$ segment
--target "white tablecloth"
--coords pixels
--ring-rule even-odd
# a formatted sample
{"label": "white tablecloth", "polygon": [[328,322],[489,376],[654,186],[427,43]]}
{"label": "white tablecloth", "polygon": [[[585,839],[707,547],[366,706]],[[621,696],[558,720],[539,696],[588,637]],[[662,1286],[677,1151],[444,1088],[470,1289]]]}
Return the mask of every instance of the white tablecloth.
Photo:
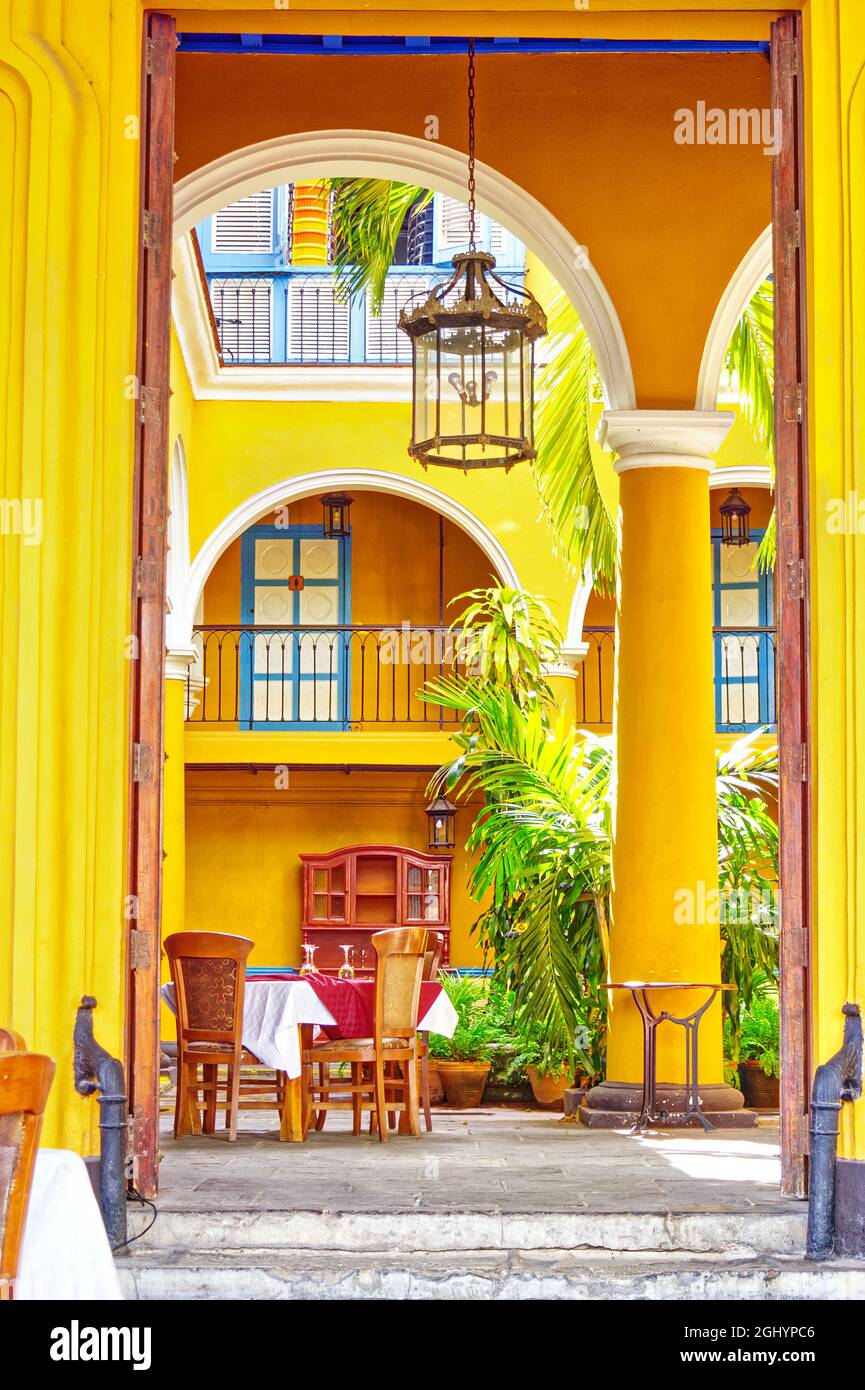
{"label": "white tablecloth", "polygon": [[[242,1043],[266,1065],[284,1071],[291,1078],[300,1077],[301,1063],[298,1029],[299,1023],[333,1026],[336,1021],[328,1009],[323,1005],[307,980],[300,977],[294,980],[278,981],[246,981],[242,1033]],[[457,1014],[447,994],[442,990],[428,1011],[418,1023],[418,1030],[451,1037],[457,1025]],[[173,986],[165,985],[161,991],[170,1008],[174,1007]]]}
{"label": "white tablecloth", "polygon": [[41,1149],[37,1153],[30,1199],[23,1235],[15,1291],[15,1300],[107,1300],[114,1301],[123,1299],[103,1221],[83,1160],[72,1151]]}

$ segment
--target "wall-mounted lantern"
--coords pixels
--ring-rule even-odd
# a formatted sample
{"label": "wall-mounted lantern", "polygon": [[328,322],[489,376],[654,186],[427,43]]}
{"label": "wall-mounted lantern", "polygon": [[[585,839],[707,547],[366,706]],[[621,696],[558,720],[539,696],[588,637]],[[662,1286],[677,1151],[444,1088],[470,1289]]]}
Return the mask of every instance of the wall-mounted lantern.
{"label": "wall-mounted lantern", "polygon": [[455,846],[455,818],[457,807],[447,797],[439,796],[426,809],[429,825],[429,848],[433,850],[449,849]]}
{"label": "wall-mounted lantern", "polygon": [[722,521],[722,545],[741,546],[749,544],[750,538],[749,519],[751,508],[742,496],[737,488],[732,488],[728,496],[719,508]]}
{"label": "wall-mounted lantern", "polygon": [[350,514],[350,508],[354,499],[350,495],[343,493],[330,493],[322,496],[321,501],[323,509],[323,527],[324,537],[329,539],[349,537],[351,533]]}

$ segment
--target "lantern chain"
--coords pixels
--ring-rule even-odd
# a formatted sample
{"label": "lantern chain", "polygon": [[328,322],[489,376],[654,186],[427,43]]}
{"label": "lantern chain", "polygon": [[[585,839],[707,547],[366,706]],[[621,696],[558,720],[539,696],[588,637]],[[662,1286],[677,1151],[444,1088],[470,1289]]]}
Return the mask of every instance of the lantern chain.
{"label": "lantern chain", "polygon": [[469,239],[469,251],[473,253],[476,249],[475,232],[475,39],[469,37],[468,44],[468,179]]}

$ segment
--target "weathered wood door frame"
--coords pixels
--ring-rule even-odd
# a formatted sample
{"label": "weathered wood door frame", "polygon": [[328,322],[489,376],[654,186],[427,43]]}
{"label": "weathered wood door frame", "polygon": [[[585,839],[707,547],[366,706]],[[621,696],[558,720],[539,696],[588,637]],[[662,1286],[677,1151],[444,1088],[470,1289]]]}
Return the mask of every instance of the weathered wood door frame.
{"label": "weathered wood door frame", "polygon": [[807,373],[802,20],[799,13],[786,15],[773,22],[771,36],[772,102],[776,120],[782,122],[780,151],[773,160],[773,272],[775,291],[775,440],[777,540],[776,584],[779,647],[780,861],[781,1112],[782,1190],[789,1195],[803,1198],[807,1190],[808,1106],[810,1079],[811,905],[809,573],[809,499],[807,441]]}
{"label": "weathered wood door frame", "polygon": [[132,1182],[139,1194],[150,1197],[157,1191],[158,1157],[160,916],[161,912],[166,558],[171,259],[172,245],[174,102],[176,32],[173,17],[149,12],[144,21],[141,126],[140,224],[137,361],[137,421],[134,483],[132,628],[133,656],[131,680],[127,977],[128,1062],[127,1069],[132,1125]]}

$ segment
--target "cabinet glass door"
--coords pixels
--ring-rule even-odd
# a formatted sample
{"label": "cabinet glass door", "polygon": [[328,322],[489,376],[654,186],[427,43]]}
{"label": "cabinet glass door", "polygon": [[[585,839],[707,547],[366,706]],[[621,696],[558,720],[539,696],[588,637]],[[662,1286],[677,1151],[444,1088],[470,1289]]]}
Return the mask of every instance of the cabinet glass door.
{"label": "cabinet glass door", "polygon": [[442,920],[441,909],[442,905],[441,870],[410,863],[406,867],[405,918],[406,922],[437,923]]}

